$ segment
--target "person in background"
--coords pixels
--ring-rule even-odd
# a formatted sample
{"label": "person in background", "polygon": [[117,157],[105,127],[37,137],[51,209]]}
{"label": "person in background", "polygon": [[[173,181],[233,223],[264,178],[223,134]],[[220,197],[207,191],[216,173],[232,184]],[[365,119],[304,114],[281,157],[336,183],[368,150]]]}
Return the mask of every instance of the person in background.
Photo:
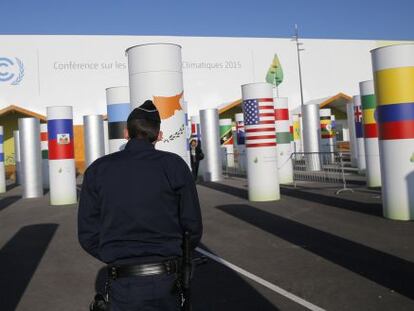
{"label": "person in background", "polygon": [[196,181],[197,180],[199,165],[200,161],[203,160],[204,156],[199,141],[196,139],[192,139],[190,142],[190,149],[191,167],[192,171],[194,180]]}

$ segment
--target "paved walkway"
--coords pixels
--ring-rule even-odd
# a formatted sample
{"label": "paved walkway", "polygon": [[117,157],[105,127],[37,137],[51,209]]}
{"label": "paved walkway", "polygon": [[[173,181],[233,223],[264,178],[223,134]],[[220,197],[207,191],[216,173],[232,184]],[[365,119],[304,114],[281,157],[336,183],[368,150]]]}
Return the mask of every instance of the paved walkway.
{"label": "paved walkway", "polygon": [[[252,203],[246,200],[246,179],[230,178],[220,183],[203,183],[198,186],[204,220],[205,233],[200,247],[220,257],[242,269],[314,305],[327,310],[414,310],[414,224],[410,222],[398,222],[381,218],[381,206],[379,193],[355,185],[354,193],[347,192],[335,196],[337,188],[303,183],[297,188],[283,187],[281,201],[266,203]],[[0,197],[0,311],[22,310],[86,310],[95,288],[101,286],[103,278],[102,264],[96,261],[83,252],[77,242],[76,231],[76,206],[48,207],[48,196],[38,199],[22,200],[20,187],[15,187]],[[263,310],[307,310],[304,306],[213,260],[197,270],[193,288],[196,311]]]}

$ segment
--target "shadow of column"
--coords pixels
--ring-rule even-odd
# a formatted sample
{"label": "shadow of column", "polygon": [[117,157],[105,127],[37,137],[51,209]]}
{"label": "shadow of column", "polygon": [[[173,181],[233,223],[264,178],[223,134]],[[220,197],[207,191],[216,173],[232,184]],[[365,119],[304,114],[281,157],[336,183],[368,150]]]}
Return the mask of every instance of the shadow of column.
{"label": "shadow of column", "polygon": [[414,288],[411,283],[414,278],[414,263],[406,260],[369,247],[300,223],[253,207],[248,205],[238,204],[217,206],[218,209],[241,220],[300,247],[333,263],[343,267],[376,283],[393,290],[411,299],[414,299]]}
{"label": "shadow of column", "polygon": [[0,200],[0,211],[4,210],[5,209],[16,202],[22,198],[21,196],[7,196],[9,197],[4,197],[4,198]]}
{"label": "shadow of column", "polygon": [[14,235],[0,251],[0,309],[3,311],[11,311],[15,310],[23,294],[27,287],[51,241],[58,227],[58,224],[38,224],[23,227]]}

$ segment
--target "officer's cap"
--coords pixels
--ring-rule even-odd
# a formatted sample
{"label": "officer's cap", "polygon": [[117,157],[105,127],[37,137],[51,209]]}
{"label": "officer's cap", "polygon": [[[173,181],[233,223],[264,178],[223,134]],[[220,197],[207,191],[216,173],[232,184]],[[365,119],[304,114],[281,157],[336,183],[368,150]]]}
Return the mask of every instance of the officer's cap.
{"label": "officer's cap", "polygon": [[130,120],[137,119],[143,119],[156,122],[161,123],[160,115],[156,107],[151,100],[146,100],[142,105],[138,107],[133,110],[132,111],[128,117],[127,121],[129,122]]}

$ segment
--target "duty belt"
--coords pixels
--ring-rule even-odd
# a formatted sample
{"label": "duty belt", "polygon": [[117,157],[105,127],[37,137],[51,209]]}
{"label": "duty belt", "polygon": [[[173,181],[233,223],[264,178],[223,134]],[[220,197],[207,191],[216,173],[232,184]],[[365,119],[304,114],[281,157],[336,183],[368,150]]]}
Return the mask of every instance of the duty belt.
{"label": "duty belt", "polygon": [[108,266],[108,270],[109,278],[113,280],[124,277],[137,276],[148,276],[153,275],[168,274],[177,273],[179,269],[179,265],[178,260],[170,260],[165,262],[157,263],[153,263],[133,265],[118,265],[120,266],[112,265]]}

